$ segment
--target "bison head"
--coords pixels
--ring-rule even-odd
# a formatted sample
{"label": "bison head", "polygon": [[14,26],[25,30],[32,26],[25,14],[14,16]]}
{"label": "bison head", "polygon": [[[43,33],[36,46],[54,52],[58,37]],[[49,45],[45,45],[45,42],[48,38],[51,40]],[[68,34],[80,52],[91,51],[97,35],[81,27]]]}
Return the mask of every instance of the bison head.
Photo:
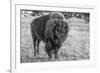
{"label": "bison head", "polygon": [[59,20],[55,20],[53,24],[54,24],[53,29],[52,27],[53,36],[53,40],[55,43],[56,44],[62,44],[65,40],[67,36],[69,30],[68,23],[67,24],[66,20],[65,20],[57,19]]}

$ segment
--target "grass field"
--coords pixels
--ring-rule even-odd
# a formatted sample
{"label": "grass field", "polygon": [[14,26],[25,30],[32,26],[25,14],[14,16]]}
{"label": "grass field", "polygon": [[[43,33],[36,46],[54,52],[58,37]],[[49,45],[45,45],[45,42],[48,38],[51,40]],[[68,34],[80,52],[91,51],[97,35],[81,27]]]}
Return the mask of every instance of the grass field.
{"label": "grass field", "polygon": [[[88,60],[89,58],[90,41],[89,43],[90,39],[89,30],[90,27],[88,22],[87,24],[85,21],[86,20],[80,19],[74,17],[72,18],[71,18],[67,20],[69,25],[70,25],[70,30],[68,34],[68,37],[67,37],[65,42],[63,44],[60,50],[59,51],[59,58],[57,60],[53,59],[51,60],[54,61],[67,61],[82,60]],[[40,54],[36,56],[34,56],[34,48],[33,48],[34,46],[32,42],[32,39],[30,29],[30,24],[33,19],[37,17],[33,17],[29,15],[28,14],[24,16],[25,15],[21,14],[21,22],[20,27],[21,25],[20,29],[21,27],[21,35],[20,33],[21,37],[19,38],[21,38],[20,42],[21,44],[20,49],[21,63],[36,62],[43,62],[48,61],[48,57],[44,50],[44,44],[42,41],[39,47],[40,48],[39,52],[40,50]]]}

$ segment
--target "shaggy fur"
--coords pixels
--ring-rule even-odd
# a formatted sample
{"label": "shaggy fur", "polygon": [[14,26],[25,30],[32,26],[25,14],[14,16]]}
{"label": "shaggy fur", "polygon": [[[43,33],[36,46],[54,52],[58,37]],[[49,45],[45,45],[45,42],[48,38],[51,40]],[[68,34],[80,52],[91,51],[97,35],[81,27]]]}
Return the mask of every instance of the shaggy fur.
{"label": "shaggy fur", "polygon": [[43,41],[45,44],[45,50],[49,57],[50,60],[52,58],[52,54],[54,54],[55,58],[58,58],[58,51],[65,40],[67,36],[68,30],[68,28],[69,30],[68,25],[66,21],[63,14],[58,12],[54,12],[52,13],[51,13],[47,15],[41,16],[33,20],[31,24],[31,31],[33,39],[34,49],[34,55],[39,54],[39,45],[40,41]]}

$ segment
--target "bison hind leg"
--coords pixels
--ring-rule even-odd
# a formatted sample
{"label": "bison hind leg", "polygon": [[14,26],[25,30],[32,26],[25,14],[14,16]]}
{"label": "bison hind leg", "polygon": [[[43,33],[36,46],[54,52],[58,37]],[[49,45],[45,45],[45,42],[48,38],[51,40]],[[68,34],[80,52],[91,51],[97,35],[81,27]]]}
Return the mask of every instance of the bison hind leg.
{"label": "bison hind leg", "polygon": [[39,45],[41,40],[39,38],[37,41],[37,52],[36,50],[37,54],[39,54]]}
{"label": "bison hind leg", "polygon": [[32,31],[32,36],[34,48],[34,56],[36,56],[36,53],[37,49],[36,51],[37,46],[36,48],[37,44],[37,37],[34,31]]}
{"label": "bison hind leg", "polygon": [[33,40],[34,48],[34,56],[36,56],[36,40]]}

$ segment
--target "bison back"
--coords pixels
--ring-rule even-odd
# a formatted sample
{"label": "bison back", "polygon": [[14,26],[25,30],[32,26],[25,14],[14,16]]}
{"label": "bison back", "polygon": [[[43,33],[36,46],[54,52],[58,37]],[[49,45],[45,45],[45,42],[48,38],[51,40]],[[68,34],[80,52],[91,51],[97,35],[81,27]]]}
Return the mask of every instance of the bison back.
{"label": "bison back", "polygon": [[44,15],[39,17],[35,19],[34,18],[31,24],[31,29],[32,33],[35,32],[37,37],[42,40],[44,41],[45,40],[45,36],[46,24],[49,18],[49,13],[48,15]]}

